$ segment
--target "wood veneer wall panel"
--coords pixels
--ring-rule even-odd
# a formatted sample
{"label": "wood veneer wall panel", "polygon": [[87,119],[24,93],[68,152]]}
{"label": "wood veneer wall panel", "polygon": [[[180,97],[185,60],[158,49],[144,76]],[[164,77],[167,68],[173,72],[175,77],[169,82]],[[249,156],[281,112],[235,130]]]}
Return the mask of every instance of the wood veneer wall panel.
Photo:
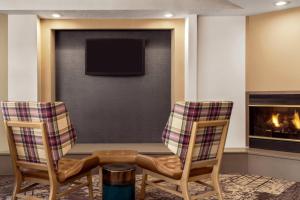
{"label": "wood veneer wall panel", "polygon": [[[7,100],[8,96],[8,19],[7,15],[4,15],[0,14],[0,101],[3,100]],[[2,116],[0,118],[0,151],[3,151],[8,150],[7,140],[4,131]]]}

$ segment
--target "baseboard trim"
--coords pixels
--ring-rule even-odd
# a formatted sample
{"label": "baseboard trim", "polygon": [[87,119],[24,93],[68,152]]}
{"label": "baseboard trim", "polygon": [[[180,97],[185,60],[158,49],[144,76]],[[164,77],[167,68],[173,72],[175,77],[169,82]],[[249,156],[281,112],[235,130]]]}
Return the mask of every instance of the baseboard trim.
{"label": "baseboard trim", "polygon": [[[93,153],[94,151],[109,150],[134,150],[140,152],[141,154],[152,155],[163,155],[172,154],[170,151],[164,144],[160,143],[96,143],[92,144],[77,144],[70,150],[69,154],[72,155],[85,155]],[[225,148],[225,153],[246,153],[248,152],[248,148]],[[9,155],[9,151],[0,151],[0,155]]]}
{"label": "baseboard trim", "polygon": [[[293,153],[281,152],[265,150],[256,149],[240,148],[226,148],[223,158],[222,167],[222,173],[239,174],[251,174],[256,175],[267,176],[285,179],[293,181],[300,181],[300,174],[298,173],[300,166],[300,155]],[[169,155],[172,153],[162,146],[157,145],[156,148],[157,152],[152,149],[149,144],[142,144],[143,148],[142,149],[137,145],[133,148],[131,148],[135,146],[127,146],[127,148],[122,148],[121,149],[122,145],[110,145],[110,148],[106,149],[107,145],[100,145],[102,150],[127,149],[140,150],[140,153],[148,155],[158,156],[165,155]],[[0,175],[9,175],[13,174],[10,156],[8,152],[0,152]],[[95,147],[87,150],[83,150],[84,145],[79,145],[68,154],[69,157],[77,158],[81,158],[88,155],[95,150],[99,150],[99,146],[95,145]]]}
{"label": "baseboard trim", "polygon": [[[135,150],[142,154],[147,155],[156,156],[169,155],[173,154],[162,144],[154,143],[134,144],[81,144],[75,145],[73,149],[67,154],[68,157],[77,158],[81,158],[85,156],[89,155],[93,152],[98,150]],[[224,157],[223,162],[223,173],[240,173],[242,174],[247,173],[247,148],[226,148]],[[0,152],[0,164],[1,162],[0,171],[0,175],[12,175],[12,168],[10,156],[9,152]],[[238,165],[236,164],[233,165],[233,163],[239,163]]]}

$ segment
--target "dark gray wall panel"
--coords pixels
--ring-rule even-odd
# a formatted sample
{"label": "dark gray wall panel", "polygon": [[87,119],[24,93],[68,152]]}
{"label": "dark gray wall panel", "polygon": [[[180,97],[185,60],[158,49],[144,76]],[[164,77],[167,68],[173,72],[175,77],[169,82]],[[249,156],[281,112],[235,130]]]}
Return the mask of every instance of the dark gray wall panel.
{"label": "dark gray wall panel", "polygon": [[[71,115],[71,119],[77,129],[79,142],[84,143],[114,143],[131,142],[135,143],[140,142],[161,142],[161,134],[170,112],[171,92],[171,31],[144,31],[140,30],[126,31],[121,31],[56,31],[56,99],[66,103]],[[85,40],[89,38],[139,38],[146,39],[145,60],[145,75],[136,77],[117,77],[91,76],[85,75]]]}

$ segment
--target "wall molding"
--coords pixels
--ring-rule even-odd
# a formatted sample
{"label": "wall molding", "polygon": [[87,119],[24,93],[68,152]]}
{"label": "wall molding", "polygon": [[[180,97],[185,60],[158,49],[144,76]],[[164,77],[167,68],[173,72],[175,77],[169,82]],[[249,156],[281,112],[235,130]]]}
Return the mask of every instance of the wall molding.
{"label": "wall molding", "polygon": [[184,100],[184,70],[185,66],[184,43],[184,29],[185,21],[182,19],[170,19],[166,20],[162,19],[141,19],[137,20],[127,19],[105,19],[97,20],[99,19],[89,20],[52,20],[44,19],[40,21],[41,29],[41,35],[40,50],[41,60],[39,68],[40,74],[39,79],[40,87],[40,101],[55,101],[55,30],[172,30],[171,49],[171,94],[172,104],[177,101]]}

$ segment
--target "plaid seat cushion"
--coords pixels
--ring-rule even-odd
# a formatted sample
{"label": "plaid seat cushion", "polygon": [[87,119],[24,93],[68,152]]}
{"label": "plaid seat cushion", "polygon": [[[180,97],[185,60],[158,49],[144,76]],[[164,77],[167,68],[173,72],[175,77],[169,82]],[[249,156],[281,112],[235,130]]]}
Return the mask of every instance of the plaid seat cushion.
{"label": "plaid seat cushion", "polygon": [[[64,103],[60,102],[51,103],[47,102],[1,102],[1,107],[4,119],[7,121],[17,121],[40,122],[45,122],[49,140],[49,141],[55,166],[57,166],[58,160],[70,150],[74,144],[76,139],[75,131],[70,121],[69,115]],[[26,128],[12,128],[13,136],[17,151],[17,156],[19,160],[37,163],[46,163],[46,155],[43,147],[41,130]]]}
{"label": "plaid seat cushion", "polygon": [[[230,119],[233,103],[228,101],[217,101],[213,102],[179,102],[175,104],[171,113],[168,121],[163,132],[162,139],[165,144],[173,153],[178,155],[184,164],[187,153],[191,134],[192,130],[193,122],[197,121],[220,120],[226,120]],[[193,161],[209,159],[216,157],[222,131],[223,127],[208,127],[203,129],[199,129],[197,132],[195,147],[193,154]]]}

